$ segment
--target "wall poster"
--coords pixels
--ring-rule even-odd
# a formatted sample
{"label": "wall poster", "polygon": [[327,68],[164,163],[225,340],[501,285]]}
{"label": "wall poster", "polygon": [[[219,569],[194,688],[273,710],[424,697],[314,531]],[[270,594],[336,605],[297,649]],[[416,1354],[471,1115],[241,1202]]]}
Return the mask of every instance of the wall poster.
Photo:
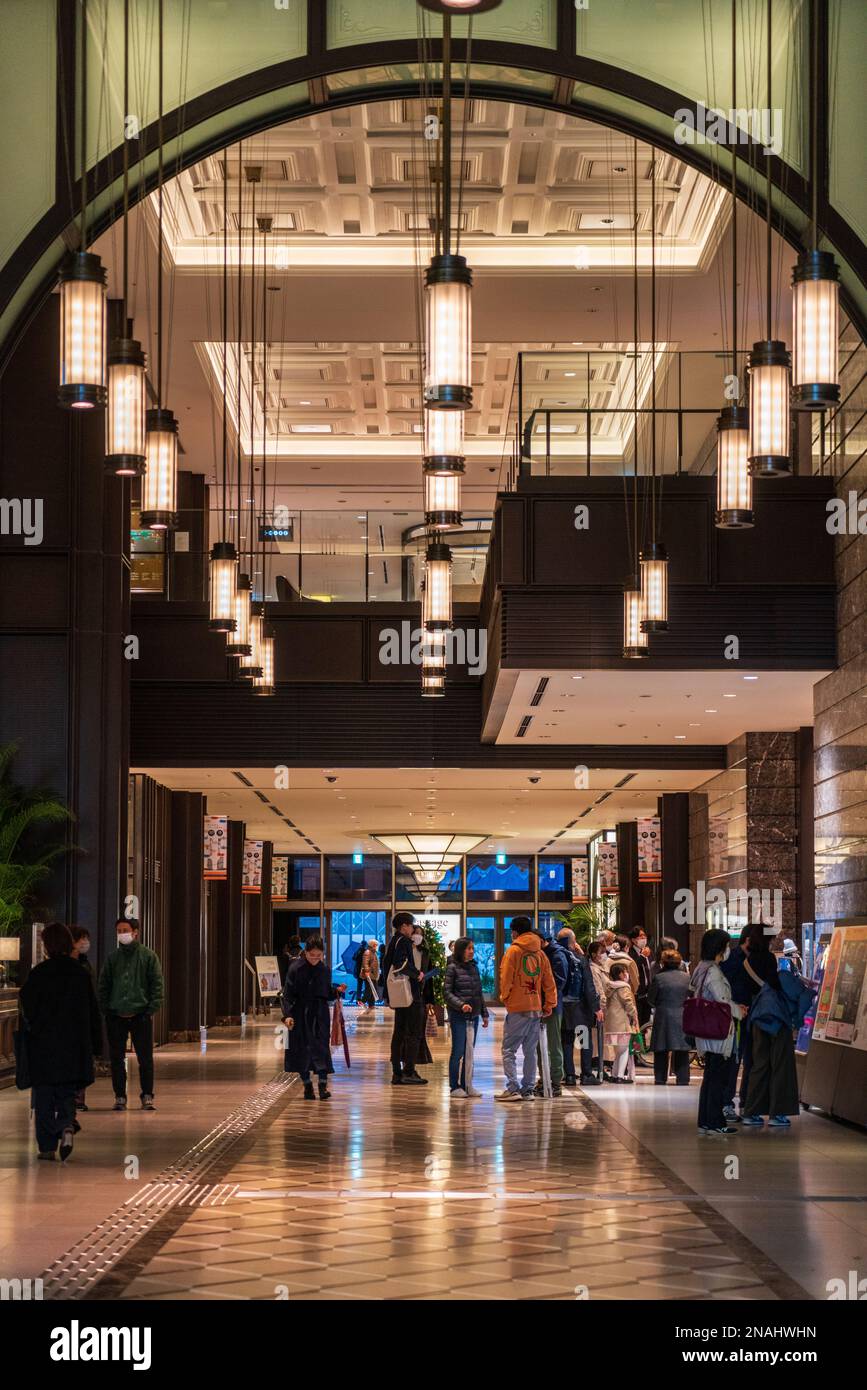
{"label": "wall poster", "polygon": [[599,888],[600,894],[604,896],[616,895],[618,891],[618,846],[616,840],[611,842],[604,841],[599,843],[597,852],[598,858]]}
{"label": "wall poster", "polygon": [[226,879],[228,871],[228,816],[206,815],[204,819],[203,876],[206,880],[219,880]]}

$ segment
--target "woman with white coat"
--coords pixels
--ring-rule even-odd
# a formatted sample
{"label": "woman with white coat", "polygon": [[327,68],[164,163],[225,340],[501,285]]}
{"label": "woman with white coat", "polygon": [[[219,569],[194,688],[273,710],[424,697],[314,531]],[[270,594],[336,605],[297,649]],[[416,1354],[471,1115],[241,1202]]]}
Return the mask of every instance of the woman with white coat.
{"label": "woman with white coat", "polygon": [[745,1011],[743,1006],[732,1001],[730,983],[720,968],[720,963],[728,957],[730,939],[728,933],[720,929],[711,929],[702,936],[699,962],[690,980],[690,993],[697,998],[724,1004],[730,1009],[731,1019],[727,1034],[724,1038],[696,1038],[696,1047],[704,1062],[703,1079],[699,1098],[698,1133],[713,1136],[725,1136],[737,1134],[737,1128],[726,1124],[723,1108],[726,1077],[735,1037],[735,1020],[742,1018]]}

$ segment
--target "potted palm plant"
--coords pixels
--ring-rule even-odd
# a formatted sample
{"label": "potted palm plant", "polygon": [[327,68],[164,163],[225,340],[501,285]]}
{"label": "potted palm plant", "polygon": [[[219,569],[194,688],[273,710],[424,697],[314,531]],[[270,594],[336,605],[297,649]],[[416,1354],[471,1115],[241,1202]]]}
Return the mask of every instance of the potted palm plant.
{"label": "potted palm plant", "polygon": [[567,912],[554,914],[561,925],[569,928],[574,932],[577,944],[585,951],[589,942],[598,936],[602,931],[612,929],[617,917],[617,899],[612,895],[607,895],[589,902],[574,904]]}
{"label": "potted palm plant", "polygon": [[[50,875],[54,861],[68,849],[66,827],[71,819],[71,813],[53,793],[44,789],[25,789],[16,783],[12,775],[12,766],[18,747],[13,743],[0,748],[0,937],[17,937],[30,920],[39,885]],[[64,827],[62,838],[57,832],[60,826]]]}

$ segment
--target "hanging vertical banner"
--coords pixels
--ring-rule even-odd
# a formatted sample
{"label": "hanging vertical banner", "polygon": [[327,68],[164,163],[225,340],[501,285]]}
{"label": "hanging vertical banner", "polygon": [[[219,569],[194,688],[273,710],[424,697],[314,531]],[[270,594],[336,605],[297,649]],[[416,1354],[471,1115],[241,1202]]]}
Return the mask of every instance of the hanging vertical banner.
{"label": "hanging vertical banner", "polygon": [[601,842],[598,847],[598,857],[599,891],[602,896],[616,895],[619,891],[618,882],[618,847],[616,840],[612,842]]}
{"label": "hanging vertical banner", "polygon": [[722,875],[726,869],[726,860],[728,845],[728,823],[724,817],[709,817],[708,824],[708,844],[709,874],[711,878]]}
{"label": "hanging vertical banner", "polygon": [[262,882],[263,840],[244,840],[244,848],[242,888],[242,894],[261,894]]}
{"label": "hanging vertical banner", "polygon": [[585,857],[573,857],[571,862],[572,868],[572,903],[585,903],[589,901],[589,859]]}
{"label": "hanging vertical banner", "polygon": [[288,897],[288,855],[273,855],[272,862],[271,897],[273,902],[285,902]]}
{"label": "hanging vertical banner", "polygon": [[227,878],[228,870],[228,816],[204,816],[204,846],[203,877],[207,880],[222,880]]}
{"label": "hanging vertical banner", "polygon": [[661,821],[658,817],[637,820],[638,880],[645,882],[660,882],[662,877]]}

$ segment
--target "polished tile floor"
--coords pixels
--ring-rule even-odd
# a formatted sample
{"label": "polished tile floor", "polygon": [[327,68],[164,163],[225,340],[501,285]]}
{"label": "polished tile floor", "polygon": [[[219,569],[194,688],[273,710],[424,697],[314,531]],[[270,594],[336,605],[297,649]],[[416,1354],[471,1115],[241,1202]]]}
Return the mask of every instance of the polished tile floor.
{"label": "polished tile floor", "polygon": [[[339,1059],[330,1102],[304,1102],[297,1084],[267,1085],[275,1070],[273,1023],[214,1038],[204,1056],[192,1048],[163,1049],[158,1055],[159,1111],[109,1115],[106,1083],[97,1084],[81,1141],[66,1169],[33,1162],[26,1127],[26,1097],[0,1093],[0,1134],[12,1117],[14,1136],[0,1147],[0,1257],[6,1274],[49,1272],[46,1296],[136,1299],[528,1299],[785,1300],[826,1296],[825,1281],[867,1267],[867,1136],[811,1114],[796,1120],[791,1133],[750,1132],[726,1142],[695,1135],[696,1088],[662,1090],[643,1077],[632,1087],[574,1091],[558,1101],[497,1105],[499,1026],[480,1037],[475,1076],[484,1099],[450,1102],[445,1077],[446,1038],[433,1039],[428,1088],[392,1088],[388,1083],[388,1014],[359,1020],[351,1038],[352,1070]],[[122,1170],[131,1155],[141,1159],[132,1190]]]}

